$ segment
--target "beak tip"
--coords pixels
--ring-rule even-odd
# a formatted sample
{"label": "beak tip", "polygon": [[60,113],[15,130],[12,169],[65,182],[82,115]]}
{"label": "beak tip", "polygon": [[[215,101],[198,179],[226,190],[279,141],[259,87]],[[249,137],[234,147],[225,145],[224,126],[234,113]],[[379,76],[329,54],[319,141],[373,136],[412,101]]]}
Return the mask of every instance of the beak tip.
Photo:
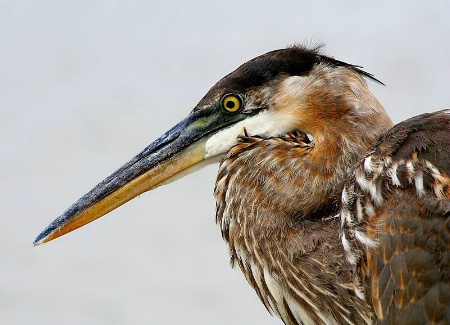
{"label": "beak tip", "polygon": [[55,230],[52,223],[38,235],[32,244],[35,247],[46,243],[54,238],[53,234]]}
{"label": "beak tip", "polygon": [[32,245],[35,247],[45,243],[46,241],[46,236],[42,236],[42,232],[33,242]]}

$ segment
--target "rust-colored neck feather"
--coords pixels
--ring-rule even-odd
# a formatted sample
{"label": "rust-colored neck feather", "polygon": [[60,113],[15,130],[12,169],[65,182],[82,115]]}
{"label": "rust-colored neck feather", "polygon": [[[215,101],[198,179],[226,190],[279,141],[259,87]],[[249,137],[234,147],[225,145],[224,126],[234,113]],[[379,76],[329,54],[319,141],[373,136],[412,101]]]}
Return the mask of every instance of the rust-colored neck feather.
{"label": "rust-colored neck feather", "polygon": [[[233,265],[239,266],[269,311],[278,315],[287,324],[314,323],[370,323],[370,309],[354,285],[354,267],[347,264],[339,237],[338,204],[348,168],[357,162],[371,144],[393,124],[380,104],[368,90],[366,83],[358,73],[348,69],[319,65],[308,77],[288,77],[279,83],[270,100],[276,113],[279,117],[292,119],[292,132],[276,137],[245,136],[231,149],[220,165],[215,192],[217,203],[217,221],[221,228],[223,237],[229,242]],[[321,277],[319,286],[315,284],[314,276]],[[341,315],[332,314],[329,310],[341,310]],[[313,141],[309,140],[307,134],[312,135]]]}

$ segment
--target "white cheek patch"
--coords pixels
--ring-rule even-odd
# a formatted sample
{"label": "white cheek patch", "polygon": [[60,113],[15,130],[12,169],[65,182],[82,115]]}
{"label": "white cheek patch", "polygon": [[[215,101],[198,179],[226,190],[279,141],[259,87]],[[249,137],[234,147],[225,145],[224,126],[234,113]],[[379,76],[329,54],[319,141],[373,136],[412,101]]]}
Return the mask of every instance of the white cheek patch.
{"label": "white cheek patch", "polygon": [[241,121],[229,127],[218,132],[210,137],[205,144],[205,159],[222,154],[230,150],[233,146],[237,144],[237,137],[243,133],[243,129],[245,128],[249,135],[258,135],[266,137],[281,135],[291,130],[293,126],[292,118],[286,115],[278,113],[274,110],[263,110],[258,114]]}
{"label": "white cheek patch", "polygon": [[[220,131],[209,138],[205,146],[205,158],[207,158],[222,154],[230,150],[237,142],[237,137],[243,133],[244,127],[249,135],[257,135],[265,137],[279,136],[293,130],[298,123],[292,114],[292,110],[280,109],[273,107],[271,109],[263,110],[258,114],[248,118]],[[291,108],[295,111],[302,108],[301,105],[303,96],[314,81],[310,76],[306,77],[302,76],[292,76],[285,79],[280,86],[282,90],[271,96],[271,101],[277,106],[283,107],[283,103],[298,103],[299,105]],[[269,95],[274,90],[270,88],[265,90],[266,94],[269,98]],[[251,102],[246,105],[252,105]]]}

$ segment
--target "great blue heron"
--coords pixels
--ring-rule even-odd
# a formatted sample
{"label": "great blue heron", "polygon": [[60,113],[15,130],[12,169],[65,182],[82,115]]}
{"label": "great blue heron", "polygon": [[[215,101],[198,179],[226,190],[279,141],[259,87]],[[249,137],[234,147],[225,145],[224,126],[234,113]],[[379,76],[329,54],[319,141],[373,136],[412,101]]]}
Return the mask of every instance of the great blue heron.
{"label": "great blue heron", "polygon": [[295,46],[264,54],[244,64],[214,85],[187,117],[82,197],[43,231],[35,240],[35,245],[47,242],[94,220],[203,160],[222,157],[214,192],[217,203],[216,218],[224,239],[228,242],[233,266],[238,266],[269,312],[281,318],[285,324],[397,324],[450,323],[450,110],[420,115],[394,126],[382,106],[368,89],[365,79],[378,80],[356,66],[323,55],[319,49]]}

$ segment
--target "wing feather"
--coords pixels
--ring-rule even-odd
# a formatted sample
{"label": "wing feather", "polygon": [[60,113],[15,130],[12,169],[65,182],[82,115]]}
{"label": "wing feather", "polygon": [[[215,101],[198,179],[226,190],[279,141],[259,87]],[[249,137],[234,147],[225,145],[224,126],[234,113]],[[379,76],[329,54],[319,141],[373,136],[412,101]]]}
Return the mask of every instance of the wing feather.
{"label": "wing feather", "polygon": [[[355,167],[352,178],[347,188],[353,188],[355,199],[346,209],[351,211],[352,217],[348,223],[343,221],[346,238],[353,239],[353,249],[360,258],[359,263],[363,265],[361,278],[366,284],[367,297],[371,301],[378,324],[450,324],[450,152],[450,109],[434,113],[424,114],[405,121],[395,126],[382,137],[360,164]],[[372,250],[353,234],[362,229],[368,238],[378,243]],[[359,203],[363,206],[359,217],[356,207]]]}

